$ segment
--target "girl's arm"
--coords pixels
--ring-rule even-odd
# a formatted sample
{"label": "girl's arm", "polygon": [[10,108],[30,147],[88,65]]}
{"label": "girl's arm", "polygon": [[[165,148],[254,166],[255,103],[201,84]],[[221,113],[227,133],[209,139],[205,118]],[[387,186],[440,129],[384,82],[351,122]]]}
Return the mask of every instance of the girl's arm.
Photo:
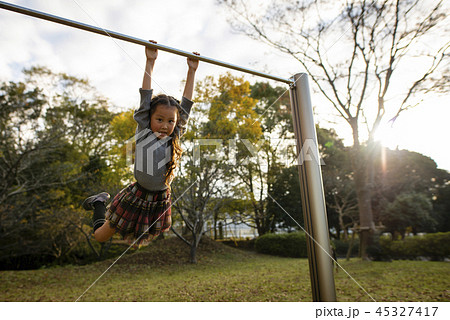
{"label": "girl's arm", "polygon": [[[190,100],[192,100],[193,92],[194,89],[195,73],[197,69],[199,64],[199,60],[190,58],[187,58],[188,70],[183,96],[184,97]],[[200,55],[200,54],[196,52],[192,52],[196,55]]]}
{"label": "girl's arm", "polygon": [[[150,104],[152,96],[151,84],[151,80],[154,64],[158,54],[158,50],[146,47],[145,49],[146,57],[146,63],[142,86],[140,90],[140,105],[138,109],[134,113],[134,118],[137,123],[137,127],[136,132],[137,133],[149,128],[150,124]],[[151,43],[157,43],[154,41],[150,40]]]}
{"label": "girl's arm", "polygon": [[[146,63],[144,76],[143,78],[142,89],[146,90],[150,90],[151,88],[151,79],[155,61],[158,55],[158,50],[153,48],[146,47],[145,54],[146,52]],[[156,44],[157,42],[152,40],[148,40],[151,42]]]}
{"label": "girl's arm", "polygon": [[[181,101],[180,119],[177,122],[176,134],[180,137],[185,133],[187,123],[192,105],[193,104],[192,99],[194,87],[195,73],[198,67],[199,60],[190,58],[187,59],[188,67],[188,71],[182,100]],[[194,52],[194,54],[199,55],[199,53]]]}

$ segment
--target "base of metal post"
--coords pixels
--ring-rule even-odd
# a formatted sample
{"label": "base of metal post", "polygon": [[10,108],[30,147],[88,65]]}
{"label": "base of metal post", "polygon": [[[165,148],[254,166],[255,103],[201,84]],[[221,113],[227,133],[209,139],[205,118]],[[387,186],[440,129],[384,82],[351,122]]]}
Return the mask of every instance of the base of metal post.
{"label": "base of metal post", "polygon": [[307,234],[307,244],[313,301],[327,301],[331,302],[336,301],[336,296],[333,269],[333,264],[330,244],[325,202],[317,139],[310,96],[310,93],[307,74],[301,73],[294,76],[294,83],[291,87],[290,92],[293,123],[295,136],[297,144],[297,149],[302,202],[305,227]]}

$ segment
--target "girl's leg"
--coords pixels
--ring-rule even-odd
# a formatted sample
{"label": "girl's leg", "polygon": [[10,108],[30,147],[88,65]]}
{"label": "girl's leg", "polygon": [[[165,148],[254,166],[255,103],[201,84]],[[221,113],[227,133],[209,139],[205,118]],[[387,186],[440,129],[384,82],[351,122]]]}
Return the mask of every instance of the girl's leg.
{"label": "girl's leg", "polygon": [[99,194],[89,197],[85,199],[82,205],[84,209],[89,210],[94,210],[93,215],[93,226],[94,236],[96,240],[100,242],[104,242],[110,239],[115,232],[115,228],[111,228],[105,219],[106,207],[106,202],[109,200],[110,196],[108,193],[104,192]]}
{"label": "girl's leg", "polygon": [[94,236],[97,241],[101,242],[105,242],[111,238],[115,232],[115,228],[111,228],[108,221],[105,218],[106,207],[105,202],[99,201],[93,202],[94,211],[93,218],[93,222]]}
{"label": "girl's leg", "polygon": [[99,242],[105,242],[109,240],[114,234],[116,231],[116,229],[115,228],[111,228],[108,221],[106,221],[103,225],[94,231],[94,235],[95,239]]}

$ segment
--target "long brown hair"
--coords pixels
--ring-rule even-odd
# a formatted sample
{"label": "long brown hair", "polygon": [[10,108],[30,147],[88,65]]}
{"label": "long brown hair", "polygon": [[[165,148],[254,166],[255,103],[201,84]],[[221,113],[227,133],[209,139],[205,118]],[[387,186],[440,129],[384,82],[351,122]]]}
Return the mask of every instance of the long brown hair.
{"label": "long brown hair", "polygon": [[[169,143],[172,147],[172,156],[170,161],[166,165],[166,173],[165,182],[166,186],[170,189],[170,185],[174,177],[176,167],[177,167],[181,158],[182,152],[180,141],[176,126],[174,130],[170,136],[171,138]],[[164,94],[160,94],[152,98],[150,105],[150,120],[156,109],[158,105],[163,105],[167,106],[176,107],[177,111],[177,124],[180,119],[180,104],[178,100],[170,96]]]}

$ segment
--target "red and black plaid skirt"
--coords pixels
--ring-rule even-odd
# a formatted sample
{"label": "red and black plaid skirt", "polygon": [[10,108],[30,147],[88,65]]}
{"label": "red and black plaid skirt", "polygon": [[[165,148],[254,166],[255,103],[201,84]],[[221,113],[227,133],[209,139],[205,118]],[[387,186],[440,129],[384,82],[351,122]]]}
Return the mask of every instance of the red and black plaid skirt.
{"label": "red and black plaid skirt", "polygon": [[158,192],[151,192],[141,186],[136,182],[130,185],[117,194],[109,205],[105,218],[109,221],[111,227],[116,229],[124,239],[131,241],[137,240],[135,244],[141,244],[146,243],[152,240],[162,233],[169,230],[171,226],[171,210],[170,189]]}

